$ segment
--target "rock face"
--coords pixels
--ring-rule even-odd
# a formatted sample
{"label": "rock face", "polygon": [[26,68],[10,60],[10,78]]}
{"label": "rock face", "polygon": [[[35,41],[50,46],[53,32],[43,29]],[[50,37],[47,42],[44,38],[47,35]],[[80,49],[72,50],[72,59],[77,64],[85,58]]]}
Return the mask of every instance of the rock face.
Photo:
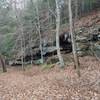
{"label": "rock face", "polygon": [[[77,52],[79,56],[85,56],[89,54],[90,54],[94,53],[90,50],[93,50],[96,54],[97,55],[100,57],[100,29],[99,27],[98,31],[97,31],[92,34],[90,34],[86,31],[88,30],[84,28],[82,29],[80,30],[82,31],[78,30],[80,32],[75,32],[77,33],[76,36]],[[53,41],[53,45],[48,43],[46,43],[43,47],[43,52],[44,60],[47,60],[47,63],[54,63],[58,61],[58,58],[53,58],[54,55],[57,55],[56,44],[55,46],[55,41]],[[72,46],[70,34],[67,32],[63,32],[59,37],[60,42],[59,40],[59,42],[62,54],[63,53],[63,51],[65,56],[68,56],[64,53],[68,53],[72,52]],[[24,59],[25,59],[26,63],[28,61],[34,60],[35,62],[37,59],[40,64],[40,60],[39,60],[41,57],[40,51],[38,46],[34,47],[32,49],[32,55],[27,55],[30,53],[27,53],[27,54]],[[66,57],[63,58],[66,58],[65,61],[66,59],[69,60]],[[20,59],[19,59],[20,61],[22,60]]]}
{"label": "rock face", "polygon": [[100,56],[100,31],[99,33],[100,29],[98,29],[97,33],[89,34],[86,36],[84,36],[80,35],[82,36],[78,35],[76,36],[77,50],[77,51],[79,55],[79,56],[83,56],[89,54],[93,53],[91,54],[95,53],[96,55],[100,57],[99,54]]}

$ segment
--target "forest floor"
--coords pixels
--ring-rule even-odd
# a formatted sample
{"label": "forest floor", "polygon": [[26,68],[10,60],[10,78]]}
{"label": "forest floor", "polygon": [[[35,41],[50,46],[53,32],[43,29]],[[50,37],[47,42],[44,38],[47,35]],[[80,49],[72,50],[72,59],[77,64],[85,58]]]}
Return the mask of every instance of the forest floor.
{"label": "forest floor", "polygon": [[21,67],[14,67],[8,68],[8,72],[6,73],[0,73],[0,100],[100,100],[100,62],[96,60],[96,58],[88,56],[86,57],[80,57],[80,61],[81,69],[80,68],[81,73],[81,77],[79,78],[76,73],[76,71],[74,68],[73,63],[67,64],[64,69],[58,68],[60,67],[56,65],[56,66],[50,69],[45,69],[45,71],[42,67],[38,66],[28,67],[26,71],[24,72],[19,68]]}

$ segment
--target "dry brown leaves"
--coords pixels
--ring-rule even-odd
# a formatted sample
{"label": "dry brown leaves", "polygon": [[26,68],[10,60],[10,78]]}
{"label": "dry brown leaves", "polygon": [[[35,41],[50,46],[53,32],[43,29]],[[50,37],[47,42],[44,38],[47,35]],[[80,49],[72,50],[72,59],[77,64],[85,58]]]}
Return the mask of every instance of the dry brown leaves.
{"label": "dry brown leaves", "polygon": [[0,74],[0,100],[100,100],[100,62],[98,62],[95,58],[89,57],[83,57],[85,58],[80,58],[81,68],[81,76],[79,79],[78,77],[75,70],[74,69],[73,64],[66,65],[65,69],[61,69],[56,66],[54,68],[47,70],[43,70],[39,67],[37,67],[33,66],[33,68],[28,70],[27,71],[23,73],[22,71],[17,70],[17,68],[10,68],[8,72],[4,74]]}

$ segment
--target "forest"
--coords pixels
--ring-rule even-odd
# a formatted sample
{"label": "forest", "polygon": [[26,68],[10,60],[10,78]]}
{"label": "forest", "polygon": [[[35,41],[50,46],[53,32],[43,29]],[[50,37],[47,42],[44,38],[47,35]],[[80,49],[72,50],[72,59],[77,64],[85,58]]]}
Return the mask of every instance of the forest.
{"label": "forest", "polygon": [[0,100],[100,100],[100,0],[0,0]]}

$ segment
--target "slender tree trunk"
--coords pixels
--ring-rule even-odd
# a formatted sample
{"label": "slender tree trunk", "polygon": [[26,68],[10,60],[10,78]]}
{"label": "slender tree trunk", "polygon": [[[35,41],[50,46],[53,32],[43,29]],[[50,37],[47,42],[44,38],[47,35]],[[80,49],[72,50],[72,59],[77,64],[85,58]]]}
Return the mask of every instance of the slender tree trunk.
{"label": "slender tree trunk", "polygon": [[25,71],[24,64],[24,54],[23,41],[23,34],[22,32],[21,43],[21,51],[22,53],[21,58],[22,66],[22,70]]}
{"label": "slender tree trunk", "polygon": [[69,16],[70,30],[71,38],[72,42],[72,46],[74,59],[75,68],[76,68],[78,76],[80,76],[80,70],[78,60],[77,51],[76,53],[76,48],[75,35],[73,32],[73,27],[72,14],[71,1],[72,0],[69,0],[68,4]]}
{"label": "slender tree trunk", "polygon": [[63,59],[61,55],[59,43],[59,38],[60,24],[60,11],[59,7],[58,0],[54,0],[56,1],[56,10],[57,14],[56,21],[56,41],[57,53],[59,60],[61,68],[62,67],[64,67],[64,63]]}
{"label": "slender tree trunk", "polygon": [[32,38],[30,33],[29,36],[29,43],[30,49],[31,61],[31,68],[32,66],[33,59],[32,48],[32,44],[31,46],[32,42]]}
{"label": "slender tree trunk", "polygon": [[38,30],[40,42],[40,45],[41,57],[42,62],[40,63],[43,63],[43,57],[42,44],[42,39],[40,29],[41,28],[40,25],[39,13],[38,2],[37,0],[36,9],[37,14],[38,26]]}
{"label": "slender tree trunk", "polygon": [[[74,20],[72,24],[73,24],[73,32],[75,35],[74,34],[76,40],[76,33],[75,26],[75,22],[76,24],[79,18],[78,14],[79,10],[78,11],[79,6],[79,2],[78,4],[79,0],[75,0],[75,16]],[[78,43],[76,43],[76,49],[78,47]],[[79,59],[77,55],[78,63],[79,64],[80,64],[79,61]]]}
{"label": "slender tree trunk", "polygon": [[84,16],[85,12],[85,2],[86,1],[82,0],[81,5],[81,16],[79,17]]}
{"label": "slender tree trunk", "polygon": [[21,37],[20,42],[21,40],[21,53],[22,51],[21,60],[22,66],[22,70],[25,71],[24,64],[24,58],[25,54],[24,51],[25,53],[25,48],[22,46],[26,46],[23,44],[25,43],[24,39],[23,26],[21,19],[20,21],[21,14],[22,16],[20,9],[17,8],[17,2],[15,0],[15,6],[14,4],[15,9],[15,13],[17,21],[17,27],[20,28]]}
{"label": "slender tree trunk", "polygon": [[79,16],[78,15],[78,8],[79,8],[78,4],[78,0],[75,0],[75,20],[76,22]]}
{"label": "slender tree trunk", "polygon": [[0,54],[0,60],[3,72],[7,72],[7,70],[5,62],[2,56]]}

